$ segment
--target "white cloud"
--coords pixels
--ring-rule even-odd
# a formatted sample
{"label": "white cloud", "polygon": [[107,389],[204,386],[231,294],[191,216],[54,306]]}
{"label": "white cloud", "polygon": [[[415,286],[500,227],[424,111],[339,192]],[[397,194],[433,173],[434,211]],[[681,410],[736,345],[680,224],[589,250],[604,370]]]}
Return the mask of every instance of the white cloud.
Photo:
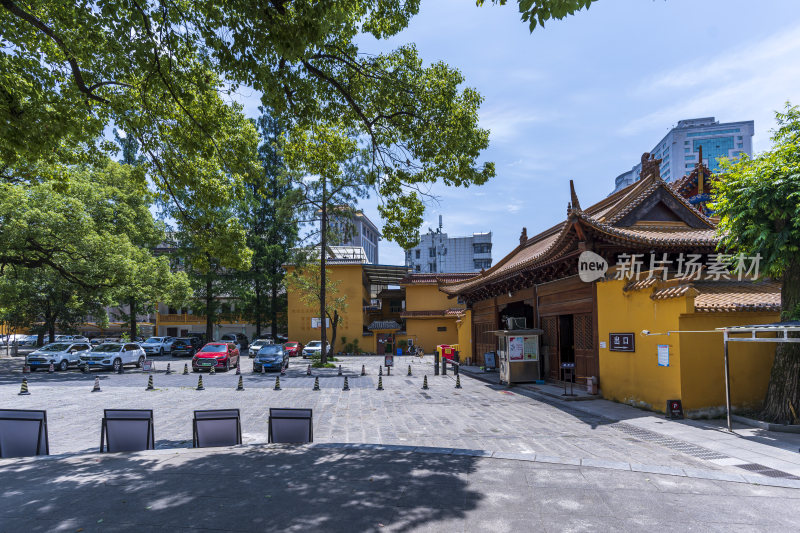
{"label": "white cloud", "polygon": [[518,140],[518,138],[529,125],[536,123],[543,123],[551,121],[557,118],[556,113],[548,113],[510,106],[496,106],[480,110],[480,127],[490,130],[490,139],[492,143],[498,143]]}
{"label": "white cloud", "polygon": [[702,116],[715,116],[719,121],[755,120],[754,150],[758,151],[768,147],[768,132],[774,125],[774,111],[781,108],[787,99],[800,104],[800,86],[796,83],[800,76],[800,64],[795,60],[800,51],[800,25],[739,49],[706,63],[701,60],[694,60],[656,78],[651,79],[634,89],[633,96],[650,100],[662,100],[672,102],[648,114],[637,118],[620,128],[619,133],[628,136],[670,127],[678,119]]}

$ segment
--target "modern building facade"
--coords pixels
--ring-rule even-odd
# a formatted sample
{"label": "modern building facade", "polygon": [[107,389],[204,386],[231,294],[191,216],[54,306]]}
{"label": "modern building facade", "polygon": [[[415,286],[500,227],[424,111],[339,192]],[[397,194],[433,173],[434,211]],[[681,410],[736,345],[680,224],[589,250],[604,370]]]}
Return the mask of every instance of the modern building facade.
{"label": "modern building facade", "polygon": [[478,272],[484,269],[489,269],[492,265],[491,253],[492,249],[492,232],[475,233],[471,236],[459,237],[450,237],[442,231],[442,217],[439,216],[439,227],[435,230],[429,229],[428,233],[420,235],[420,242],[417,246],[406,251],[405,265],[410,267],[413,273],[453,273]]}
{"label": "modern building facade", "polygon": [[[702,147],[703,162],[713,174],[719,170],[718,160],[720,157],[737,158],[743,153],[752,155],[752,139],[754,132],[754,121],[747,121],[724,123],[717,122],[714,117],[681,120],[656,145],[650,152],[651,157],[661,160],[660,175],[666,182],[674,182],[687,175],[693,170],[698,162],[699,153]],[[641,162],[630,170],[615,177],[615,192],[639,180],[641,172]]]}
{"label": "modern building facade", "polygon": [[331,216],[331,224],[335,227],[340,238],[335,244],[339,246],[346,246],[361,247],[365,252],[368,264],[379,264],[379,242],[381,235],[376,225],[361,211],[355,211],[345,216],[339,214]]}

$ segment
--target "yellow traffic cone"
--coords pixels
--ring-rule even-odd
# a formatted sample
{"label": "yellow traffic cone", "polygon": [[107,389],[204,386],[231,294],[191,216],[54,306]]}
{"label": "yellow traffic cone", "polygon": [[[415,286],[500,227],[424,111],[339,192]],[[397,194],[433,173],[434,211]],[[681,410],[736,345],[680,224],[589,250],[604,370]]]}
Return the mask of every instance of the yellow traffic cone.
{"label": "yellow traffic cone", "polygon": [[408,365],[408,369],[407,376],[412,376],[412,372],[411,365]]}
{"label": "yellow traffic cone", "polygon": [[185,363],[183,373],[183,375],[188,375],[189,373],[188,367],[188,363]]}
{"label": "yellow traffic cone", "polygon": [[236,391],[243,391],[245,390],[243,384],[243,378],[240,374],[238,384]]}
{"label": "yellow traffic cone", "polygon": [[198,378],[198,384],[196,390],[204,390],[202,375],[199,375]]}
{"label": "yellow traffic cone", "polygon": [[383,389],[382,380],[382,376],[379,376],[378,384],[377,389],[379,391],[385,390]]}
{"label": "yellow traffic cone", "polygon": [[343,391],[348,391],[350,390],[347,376],[344,377]]}
{"label": "yellow traffic cone", "polygon": [[100,392],[101,390],[100,386],[99,377],[96,376],[93,388],[92,388],[91,392]]}
{"label": "yellow traffic cone", "polygon": [[28,389],[28,383],[26,378],[23,378],[21,386],[21,389],[18,395],[30,395],[30,393]]}
{"label": "yellow traffic cone", "polygon": [[213,375],[216,373],[215,368],[216,365],[215,365],[211,367],[210,374]]}
{"label": "yellow traffic cone", "polygon": [[456,383],[455,388],[457,389],[461,389],[462,387],[460,383],[460,375],[457,375]]}
{"label": "yellow traffic cone", "polygon": [[365,369],[365,365],[362,364],[361,376],[365,376],[366,374]]}
{"label": "yellow traffic cone", "polygon": [[145,390],[149,391],[154,390],[153,381],[153,377],[151,374],[148,378],[148,382],[147,386]]}
{"label": "yellow traffic cone", "polygon": [[313,391],[318,391],[320,390],[319,381],[319,377],[315,377],[314,388],[313,386]]}
{"label": "yellow traffic cone", "polygon": [[274,385],[274,390],[279,391],[281,390],[280,380],[280,376],[276,376],[275,387]]}
{"label": "yellow traffic cone", "polygon": [[428,390],[427,374],[424,377],[422,389],[424,390]]}

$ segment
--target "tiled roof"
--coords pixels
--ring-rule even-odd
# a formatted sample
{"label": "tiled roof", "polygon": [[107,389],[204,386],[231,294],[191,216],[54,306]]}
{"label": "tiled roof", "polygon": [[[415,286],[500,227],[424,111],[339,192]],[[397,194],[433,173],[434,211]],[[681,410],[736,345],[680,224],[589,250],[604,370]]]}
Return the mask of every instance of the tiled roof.
{"label": "tiled roof", "polygon": [[680,297],[690,294],[694,296],[694,307],[696,312],[768,311],[779,311],[781,304],[780,283],[773,281],[752,282],[748,280],[692,281],[685,279],[675,279],[663,281],[652,278],[630,282],[625,286],[624,291],[631,291],[642,290],[653,287],[650,299],[661,300]]}
{"label": "tiled roof", "polygon": [[440,282],[446,283],[459,282],[473,277],[477,274],[473,272],[468,273],[430,273],[410,274],[398,282],[402,285],[431,284],[436,284]]}
{"label": "tiled roof", "polygon": [[402,327],[400,324],[393,320],[389,320],[385,321],[374,321],[366,328],[369,330],[398,330]]}
{"label": "tiled roof", "polygon": [[[440,290],[451,295],[469,291],[482,285],[507,278],[524,269],[529,269],[558,258],[565,251],[565,244],[569,244],[574,225],[579,225],[586,231],[590,230],[617,242],[648,246],[673,247],[695,246],[714,247],[718,241],[714,222],[696,209],[658,176],[651,175],[584,209],[569,209],[567,220],[523,242],[504,258],[488,270],[470,279],[458,282],[440,282]],[[615,225],[660,189],[678,203],[683,204],[696,219],[699,228],[682,225],[678,226],[666,223],[660,226],[646,226],[638,225],[621,227]]]}
{"label": "tiled roof", "polygon": [[780,311],[781,303],[781,285],[777,282],[771,281],[756,283],[749,281],[727,283],[699,282],[694,285],[699,292],[695,299],[695,310],[699,312],[744,311]]}

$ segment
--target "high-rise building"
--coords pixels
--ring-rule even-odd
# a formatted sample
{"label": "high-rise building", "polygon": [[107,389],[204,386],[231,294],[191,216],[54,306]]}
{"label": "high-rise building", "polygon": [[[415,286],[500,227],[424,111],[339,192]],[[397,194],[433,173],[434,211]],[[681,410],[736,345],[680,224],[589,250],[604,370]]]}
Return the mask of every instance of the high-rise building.
{"label": "high-rise building", "polygon": [[474,272],[490,268],[492,264],[491,253],[492,245],[491,241],[492,232],[475,233],[471,236],[459,237],[449,237],[442,229],[442,218],[440,214],[439,221],[439,227],[435,230],[431,229],[426,233],[420,235],[420,242],[417,246],[406,251],[406,265],[412,269],[412,273],[453,273]]}
{"label": "high-rise building", "polygon": [[379,264],[378,245],[381,235],[378,229],[362,211],[347,212],[347,216],[337,212],[334,210],[329,219],[331,225],[336,229],[339,239],[336,243],[330,244],[345,247],[351,246],[354,247],[362,247],[366,255],[367,262],[371,264]]}
{"label": "high-rise building", "polygon": [[[698,162],[698,153],[702,146],[703,162],[712,173],[719,170],[718,157],[738,158],[742,152],[752,156],[752,139],[754,132],[754,121],[719,123],[713,116],[679,121],[650,152],[651,156],[661,160],[660,175],[667,182],[675,181],[690,173]],[[630,170],[615,177],[615,192],[639,180],[641,169],[641,162]]]}

